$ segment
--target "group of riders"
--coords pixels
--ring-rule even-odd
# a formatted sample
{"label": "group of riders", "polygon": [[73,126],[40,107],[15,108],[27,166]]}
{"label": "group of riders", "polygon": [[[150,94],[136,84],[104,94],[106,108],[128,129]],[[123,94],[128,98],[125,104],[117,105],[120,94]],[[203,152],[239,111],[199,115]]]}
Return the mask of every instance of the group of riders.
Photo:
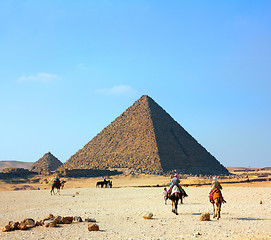
{"label": "group of riders", "polygon": [[101,187],[102,189],[105,185],[105,187],[109,187],[112,188],[112,181],[108,180],[107,181],[105,177],[103,181],[99,181],[96,183],[96,187]]}
{"label": "group of riders", "polygon": [[[171,199],[171,198],[173,191],[173,189],[175,189],[174,191],[178,191],[182,196],[182,197],[186,197],[188,196],[184,189],[182,188],[180,184],[180,180],[177,174],[175,174],[173,178],[171,180],[169,186],[170,184],[170,187],[168,191],[165,187],[163,193],[165,204],[166,204],[167,199]],[[223,199],[222,192],[221,193],[222,188],[221,184],[218,181],[216,177],[214,177],[212,182],[210,194],[209,192],[209,198],[210,202],[213,202],[215,194],[221,196],[222,202],[225,203],[227,202]],[[63,189],[65,181],[60,181],[59,177],[57,176],[56,176],[53,182],[52,186],[58,188],[59,190],[62,186],[62,190]],[[109,187],[112,187],[112,181],[107,181],[105,177],[104,180],[104,181],[99,182],[96,184],[101,183],[103,187],[103,185],[109,185]],[[175,187],[176,187],[178,188],[174,188]]]}
{"label": "group of riders", "polygon": [[[170,184],[170,187],[168,191],[165,187],[163,193],[165,204],[166,204],[167,199],[171,199],[172,193],[172,189],[176,186],[179,192],[183,197],[187,197],[188,196],[184,189],[182,188],[180,184],[180,180],[177,174],[175,174],[173,178],[171,180],[169,186]],[[214,198],[215,193],[216,194],[220,195],[223,203],[227,203],[226,202],[223,197],[221,192],[222,188],[221,184],[219,182],[216,177],[213,177],[212,185],[211,186],[211,190],[209,194],[209,198],[210,202],[213,202]],[[176,191],[175,189],[174,191]]]}

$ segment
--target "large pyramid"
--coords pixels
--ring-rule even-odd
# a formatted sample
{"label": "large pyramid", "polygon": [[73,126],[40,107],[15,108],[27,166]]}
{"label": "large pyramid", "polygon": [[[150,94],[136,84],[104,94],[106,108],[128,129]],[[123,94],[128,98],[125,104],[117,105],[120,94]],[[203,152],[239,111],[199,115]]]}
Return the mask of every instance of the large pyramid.
{"label": "large pyramid", "polygon": [[49,152],[45,154],[44,155],[44,156],[34,163],[30,169],[30,171],[38,172],[47,171],[54,171],[62,165],[62,162],[55,157],[54,155]]}
{"label": "large pyramid", "polygon": [[174,170],[184,173],[223,174],[229,174],[226,168],[222,165],[182,127],[164,110],[151,98],[144,94],[143,96],[105,128],[81,149],[67,160],[63,167],[67,169],[97,169],[120,168],[127,168],[140,169],[144,172],[155,173],[168,172]]}

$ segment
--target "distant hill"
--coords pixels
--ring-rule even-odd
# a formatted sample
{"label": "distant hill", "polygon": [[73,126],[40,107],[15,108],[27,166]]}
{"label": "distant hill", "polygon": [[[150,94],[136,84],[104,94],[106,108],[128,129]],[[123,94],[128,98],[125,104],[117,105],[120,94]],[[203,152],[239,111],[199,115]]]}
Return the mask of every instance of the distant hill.
{"label": "distant hill", "polygon": [[271,170],[271,167],[259,168],[254,168],[238,167],[225,167],[227,168],[229,172],[244,172],[248,171],[246,172],[261,171],[267,171]]}
{"label": "distant hill", "polygon": [[14,161],[0,161],[0,171],[1,171],[5,168],[21,168],[30,169],[32,167],[33,163],[34,162],[30,162]]}

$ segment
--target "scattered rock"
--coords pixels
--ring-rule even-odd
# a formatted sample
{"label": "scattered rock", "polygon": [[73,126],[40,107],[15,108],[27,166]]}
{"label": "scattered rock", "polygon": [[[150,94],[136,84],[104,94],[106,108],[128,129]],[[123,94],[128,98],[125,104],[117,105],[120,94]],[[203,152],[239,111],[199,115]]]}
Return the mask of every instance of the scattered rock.
{"label": "scattered rock", "polygon": [[12,230],[18,230],[19,228],[18,229],[19,223],[20,222],[16,222],[11,221],[9,222],[9,226],[10,226]]}
{"label": "scattered rock", "polygon": [[197,232],[196,232],[192,235],[195,237],[201,235],[201,233]]}
{"label": "scattered rock", "polygon": [[210,219],[210,214],[208,213],[202,213],[200,216],[199,220],[202,221],[209,221]]}
{"label": "scattered rock", "polygon": [[82,218],[79,216],[80,217],[75,216],[73,219],[74,222],[82,222]]}
{"label": "scattered rock", "polygon": [[44,226],[47,227],[56,227],[56,225],[57,225],[55,220],[45,220],[44,222]]}
{"label": "scattered rock", "polygon": [[153,213],[149,212],[147,212],[144,216],[143,214],[143,218],[146,219],[151,219],[153,217]]}
{"label": "scattered rock", "polygon": [[21,222],[25,223],[27,228],[31,228],[36,226],[34,225],[36,225],[34,220],[30,218],[26,218],[28,219],[25,219]]}
{"label": "scattered rock", "polygon": [[91,223],[93,224],[89,224],[88,227],[88,231],[99,231],[99,226],[95,223]]}
{"label": "scattered rock", "polygon": [[41,219],[40,221],[36,221],[36,226],[42,226],[43,225],[43,221]]}
{"label": "scattered rock", "polygon": [[27,227],[26,223],[22,222],[20,222],[18,226],[18,227],[20,230],[24,230],[28,228]]}
{"label": "scattered rock", "polygon": [[96,219],[92,218],[87,218],[86,217],[85,222],[96,222]]}
{"label": "scattered rock", "polygon": [[53,214],[49,214],[46,218],[43,219],[43,223],[45,220],[54,220],[54,218],[55,218]]}
{"label": "scattered rock", "polygon": [[60,216],[58,216],[54,218],[54,222],[55,220],[57,224],[60,223],[61,223],[61,221],[62,217]]}
{"label": "scattered rock", "polygon": [[73,219],[73,217],[62,217],[60,221],[60,223],[67,224],[68,224],[72,223]]}
{"label": "scattered rock", "polygon": [[12,230],[10,226],[8,225],[7,224],[6,226],[2,227],[2,230],[1,228],[2,232],[7,232]]}

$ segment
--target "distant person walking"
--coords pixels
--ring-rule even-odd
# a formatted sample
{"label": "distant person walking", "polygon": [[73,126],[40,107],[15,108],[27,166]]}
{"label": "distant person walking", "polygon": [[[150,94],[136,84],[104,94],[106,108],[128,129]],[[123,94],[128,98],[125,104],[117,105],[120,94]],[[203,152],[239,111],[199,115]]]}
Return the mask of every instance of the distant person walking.
{"label": "distant person walking", "polygon": [[162,195],[163,195],[165,203],[166,206],[167,203],[168,196],[167,192],[167,188],[164,188]]}

